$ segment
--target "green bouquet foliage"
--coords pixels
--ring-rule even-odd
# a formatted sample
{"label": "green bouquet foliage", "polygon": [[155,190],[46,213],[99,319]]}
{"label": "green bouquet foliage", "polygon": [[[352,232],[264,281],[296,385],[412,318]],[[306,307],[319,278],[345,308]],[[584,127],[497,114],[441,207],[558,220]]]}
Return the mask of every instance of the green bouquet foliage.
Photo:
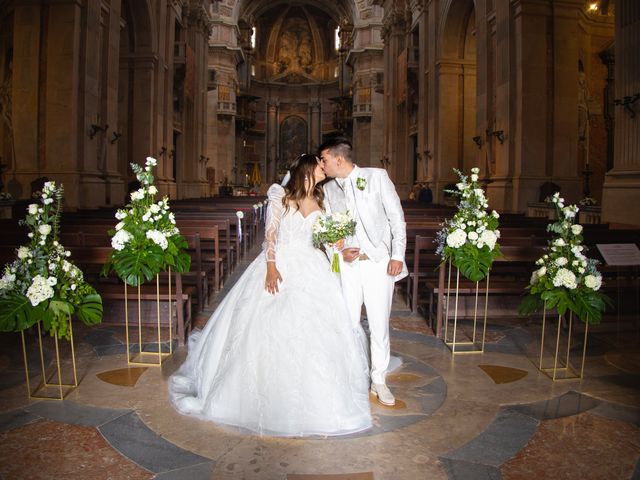
{"label": "green bouquet foliage", "polygon": [[438,246],[437,253],[442,256],[444,263],[450,259],[463,276],[472,281],[477,282],[485,278],[488,274],[493,262],[500,254],[498,222],[499,215],[495,210],[487,214],[488,203],[484,193],[478,182],[479,168],[471,168],[471,174],[469,178],[458,170],[454,169],[460,180],[456,185],[457,190],[448,192],[454,196],[459,196],[458,211],[453,218],[446,221],[437,238]]}
{"label": "green bouquet foliage", "polygon": [[30,244],[17,249],[17,259],[5,267],[4,274],[0,280],[0,331],[22,331],[41,321],[45,330],[52,335],[56,334],[61,338],[70,339],[69,323],[71,318],[75,314],[84,324],[93,325],[101,322],[103,313],[102,300],[93,288],[84,281],[83,274],[70,260],[70,253],[59,243],[59,226],[62,207],[63,186],[56,186],[55,182],[46,182],[40,195],[40,205],[36,203],[29,205],[27,217],[20,222],[29,228]]}
{"label": "green bouquet foliage", "polygon": [[595,324],[599,323],[607,304],[611,304],[611,300],[599,291],[602,284],[602,277],[597,268],[597,260],[587,258],[584,254],[587,248],[582,245],[582,235],[583,227],[575,222],[578,209],[575,205],[565,206],[560,194],[556,192],[550,200],[555,206],[558,220],[548,226],[547,230],[556,234],[556,237],[549,241],[545,254],[535,262],[539,268],[533,272],[527,294],[519,306],[519,314],[528,315],[543,309],[556,309],[561,316],[568,311],[575,313],[581,321]]}
{"label": "green bouquet foliage", "polygon": [[182,273],[189,271],[191,259],[187,251],[187,242],[176,227],[174,214],[170,212],[168,198],[164,197],[161,201],[156,202],[155,197],[158,191],[154,184],[152,169],[157,163],[155,158],[147,157],[145,168],[135,164],[130,164],[142,188],[131,193],[131,202],[123,209],[117,210],[116,219],[120,221],[110,233],[113,250],[109,260],[103,268],[103,274],[107,275],[112,270],[127,284],[133,286],[149,281],[161,271],[166,271],[170,266],[174,271]]}

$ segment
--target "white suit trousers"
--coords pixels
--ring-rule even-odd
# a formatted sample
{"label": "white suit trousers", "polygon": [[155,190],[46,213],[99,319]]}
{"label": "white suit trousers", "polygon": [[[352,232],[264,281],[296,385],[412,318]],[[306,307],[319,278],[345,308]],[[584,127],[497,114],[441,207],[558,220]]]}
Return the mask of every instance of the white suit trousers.
{"label": "white suit trousers", "polygon": [[364,303],[370,331],[371,371],[371,382],[376,383],[386,383],[385,378],[389,366],[390,354],[389,323],[395,282],[393,277],[387,274],[389,259],[388,255],[383,260],[376,262],[372,260],[356,260],[350,263],[341,261],[341,279],[343,290],[351,319],[355,324],[359,324],[360,320],[362,304]]}

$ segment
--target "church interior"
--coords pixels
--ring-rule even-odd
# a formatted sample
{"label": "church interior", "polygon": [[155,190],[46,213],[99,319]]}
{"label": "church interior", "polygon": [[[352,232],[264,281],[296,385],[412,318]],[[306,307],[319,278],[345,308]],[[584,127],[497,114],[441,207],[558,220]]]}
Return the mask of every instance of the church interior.
{"label": "church interior", "polygon": [[[0,0],[0,264],[4,267],[29,240],[21,220],[46,181],[64,185],[64,208],[59,239],[103,298],[103,323],[90,327],[74,320],[72,342],[39,336],[40,328],[0,334],[0,479],[264,479],[268,480],[567,479],[640,479],[640,105],[640,2],[633,0]],[[392,408],[371,399],[373,429],[340,437],[277,438],[257,435],[178,414],[168,401],[167,382],[186,357],[188,332],[203,325],[263,247],[266,189],[281,181],[294,158],[337,136],[351,139],[356,165],[384,169],[396,187],[406,217],[408,278],[397,282],[390,321],[391,351],[403,361],[386,379],[397,400]],[[171,271],[138,292],[137,306],[115,276],[101,275],[117,211],[140,186],[131,164],[143,165],[148,156],[157,159],[154,175],[159,197],[168,196],[179,230],[188,240],[192,269],[181,275]],[[557,217],[551,199],[556,192],[576,206],[588,255],[600,261],[604,292],[611,300],[599,325],[551,315],[519,315],[518,306],[538,258],[551,237],[547,227]],[[455,320],[444,267],[433,243],[444,222],[456,213],[456,171],[469,172],[475,167],[490,208],[499,212],[504,256],[487,282],[483,325],[477,290],[455,290]],[[452,329],[465,338],[483,337],[480,351],[455,351],[448,339]],[[548,373],[554,350],[564,369],[562,379]],[[610,261],[605,246],[626,246],[625,258]]]}

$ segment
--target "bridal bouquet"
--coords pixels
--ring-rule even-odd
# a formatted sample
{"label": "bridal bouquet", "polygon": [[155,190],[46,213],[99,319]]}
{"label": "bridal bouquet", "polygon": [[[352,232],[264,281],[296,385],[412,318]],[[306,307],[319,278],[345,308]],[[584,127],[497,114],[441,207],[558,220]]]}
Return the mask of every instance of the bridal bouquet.
{"label": "bridal bouquet", "polygon": [[458,211],[453,218],[446,221],[437,236],[438,247],[436,252],[441,255],[444,261],[451,260],[453,264],[467,279],[477,282],[486,277],[494,259],[500,255],[498,222],[499,214],[494,210],[489,214],[487,213],[488,203],[483,191],[478,182],[479,168],[472,168],[470,179],[457,169],[453,170],[458,174],[460,181],[456,184],[457,190],[449,193],[459,197]]}
{"label": "bridal bouquet", "polygon": [[26,218],[20,222],[30,230],[28,234],[30,243],[17,249],[17,259],[5,267],[4,274],[0,280],[0,331],[22,331],[41,321],[46,332],[61,338],[70,339],[69,323],[72,315],[76,315],[83,323],[90,325],[101,323],[103,311],[101,298],[91,286],[84,281],[83,272],[70,261],[70,253],[59,243],[59,228],[63,194],[63,186],[56,186],[55,182],[46,182],[40,195],[40,203],[29,204]]}
{"label": "bridal bouquet", "polygon": [[520,305],[519,312],[525,316],[545,308],[550,309],[555,308],[561,316],[568,310],[573,312],[584,322],[595,324],[599,323],[606,304],[611,301],[599,291],[602,284],[602,278],[597,269],[597,260],[587,258],[584,254],[587,248],[582,245],[582,226],[574,223],[578,208],[574,205],[564,206],[564,200],[557,192],[550,200],[555,206],[558,220],[548,226],[547,230],[556,234],[555,238],[550,241],[543,256],[535,262],[539,268],[533,272],[528,288],[529,292]]}
{"label": "bridal bouquet", "polygon": [[145,280],[149,281],[158,273],[171,267],[178,272],[187,272],[190,267],[190,257],[186,250],[188,246],[176,227],[175,215],[170,212],[167,196],[157,203],[154,199],[159,190],[153,185],[154,178],[151,172],[157,163],[155,158],[147,157],[144,169],[136,164],[130,164],[142,188],[131,193],[131,202],[123,209],[118,210],[115,216],[119,223],[110,231],[113,250],[109,260],[102,269],[105,276],[113,268],[121,280],[132,286],[136,286]]}
{"label": "bridal bouquet", "polygon": [[319,215],[313,226],[313,244],[317,249],[325,245],[330,246],[333,251],[332,262],[332,272],[336,273],[340,272],[338,251],[333,246],[339,241],[354,235],[355,231],[356,223],[348,211],[343,213],[325,214]]}

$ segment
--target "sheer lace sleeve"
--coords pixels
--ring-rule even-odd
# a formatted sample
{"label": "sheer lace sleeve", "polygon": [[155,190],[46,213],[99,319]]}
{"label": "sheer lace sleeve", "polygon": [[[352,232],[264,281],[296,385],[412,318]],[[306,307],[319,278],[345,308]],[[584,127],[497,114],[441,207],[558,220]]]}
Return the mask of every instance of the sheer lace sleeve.
{"label": "sheer lace sleeve", "polygon": [[265,234],[265,238],[262,246],[267,262],[275,262],[276,258],[276,243],[284,208],[282,202],[285,192],[284,188],[278,184],[273,184],[269,189],[267,193],[268,199],[268,203],[266,217]]}

